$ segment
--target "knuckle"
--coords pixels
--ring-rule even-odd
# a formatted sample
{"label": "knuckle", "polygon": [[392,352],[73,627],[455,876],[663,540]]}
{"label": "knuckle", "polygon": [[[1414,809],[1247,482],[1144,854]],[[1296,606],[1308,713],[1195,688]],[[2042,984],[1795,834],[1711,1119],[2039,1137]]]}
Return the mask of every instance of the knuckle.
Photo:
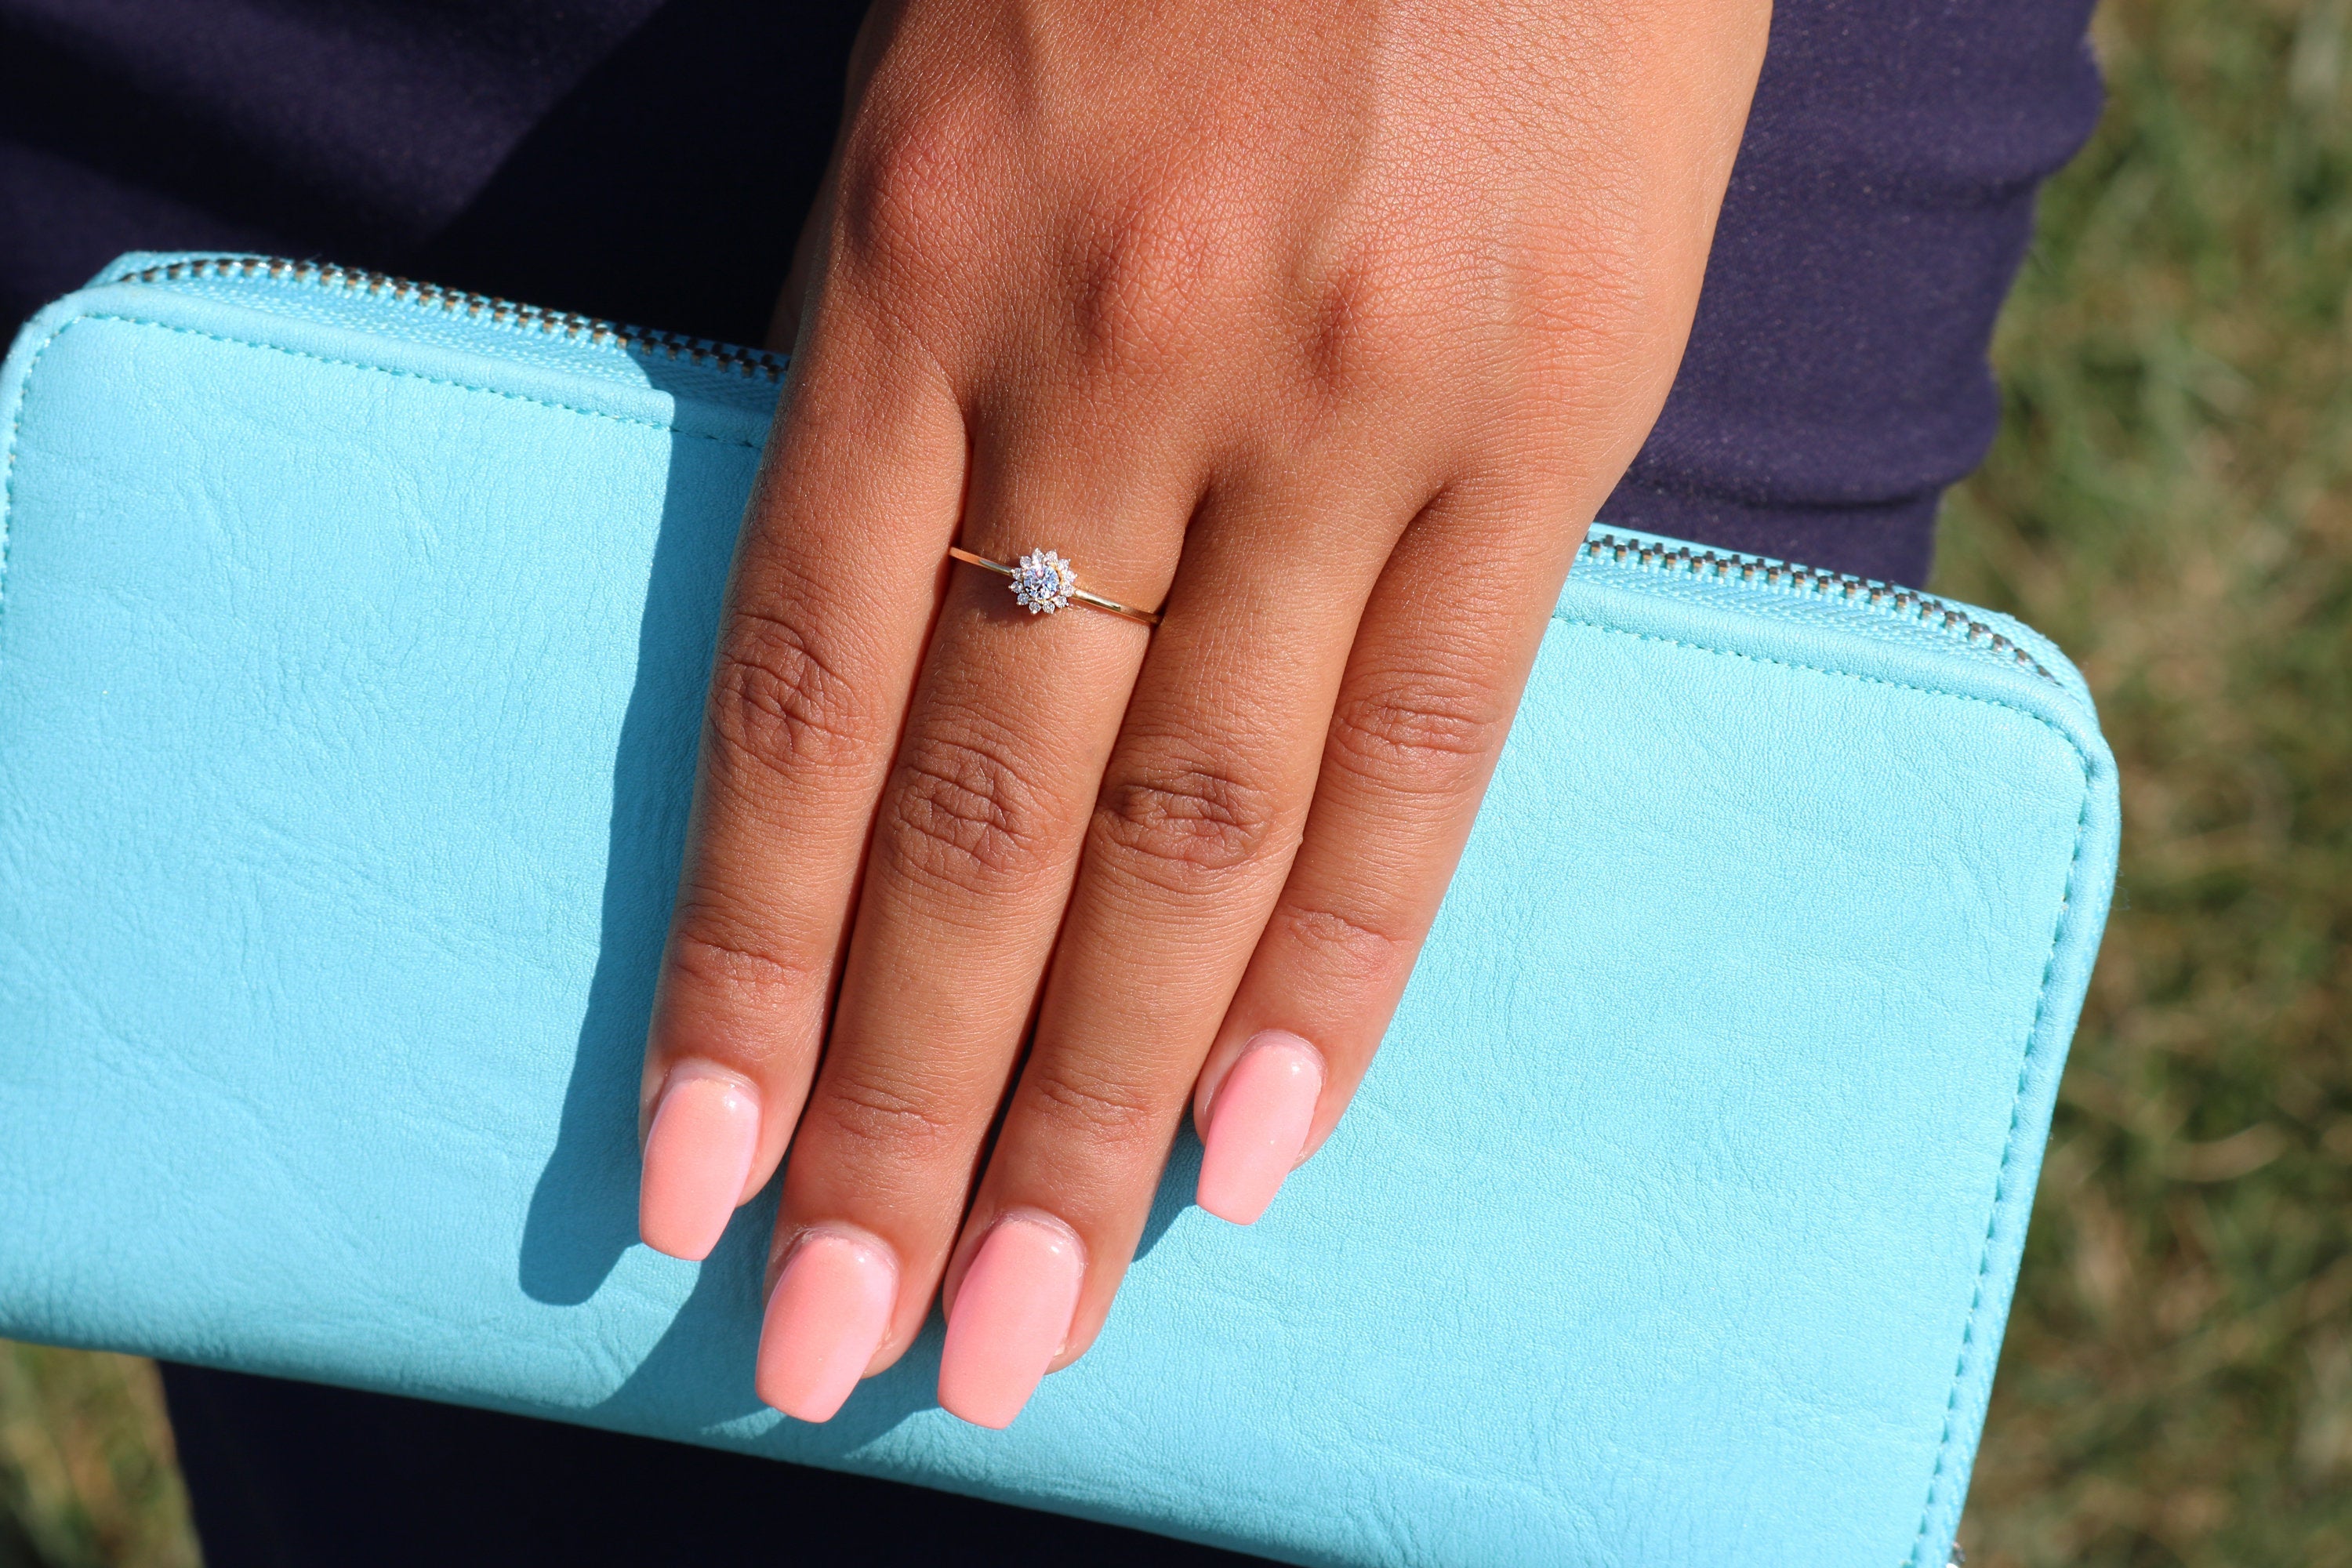
{"label": "knuckle", "polygon": [[1397,927],[1364,912],[1349,912],[1324,904],[1307,904],[1286,899],[1269,923],[1270,930],[1288,938],[1298,954],[1318,975],[1368,988],[1392,976],[1400,962],[1409,965],[1418,941]]}
{"label": "knuckle", "polygon": [[864,747],[865,732],[852,685],[824,656],[814,636],[793,617],[737,611],[717,656],[709,711],[721,766],[740,761],[786,777],[841,767]]}
{"label": "knuckle", "polygon": [[681,903],[666,956],[671,973],[702,991],[740,1005],[762,1008],[803,1000],[821,976],[804,953],[701,900],[690,898]]}
{"label": "knuckle", "polygon": [[950,100],[870,120],[845,153],[840,190],[841,241],[849,258],[883,276],[938,279],[948,276],[980,252],[983,231],[979,196],[990,184],[982,175],[986,137],[969,110]]}
{"label": "knuckle", "polygon": [[1486,682],[1425,670],[1383,672],[1353,681],[1335,707],[1330,733],[1331,752],[1355,773],[1392,785],[1444,788],[1475,771],[1499,743],[1507,725],[1507,714],[1496,693]]}
{"label": "knuckle", "polygon": [[962,1124],[949,1108],[918,1084],[898,1082],[872,1070],[844,1070],[830,1076],[823,1090],[823,1112],[829,1125],[856,1143],[896,1149],[951,1142],[960,1133]]}
{"label": "knuckle", "polygon": [[1120,1142],[1143,1140],[1153,1135],[1172,1114],[1134,1086],[1082,1070],[1074,1064],[1063,1063],[1049,1068],[1033,1069],[1024,1085],[1034,1104],[1060,1124],[1097,1142]]}
{"label": "knuckle", "polygon": [[979,740],[932,730],[911,738],[888,791],[888,805],[877,827],[887,865],[919,879],[990,896],[1018,891],[1042,873],[1049,855],[1052,811],[1045,797],[1000,750]]}
{"label": "knuckle", "polygon": [[1095,814],[1098,837],[1160,880],[1169,876],[1187,878],[1227,872],[1257,860],[1272,841],[1277,816],[1273,792],[1244,778],[1239,771],[1215,761],[1167,752],[1131,758],[1125,769],[1106,783]]}

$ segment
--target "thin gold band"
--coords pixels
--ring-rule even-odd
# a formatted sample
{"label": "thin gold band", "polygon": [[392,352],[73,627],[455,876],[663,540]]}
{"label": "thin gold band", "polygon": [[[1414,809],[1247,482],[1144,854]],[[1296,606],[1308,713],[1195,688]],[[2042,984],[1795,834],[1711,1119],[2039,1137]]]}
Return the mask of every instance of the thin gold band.
{"label": "thin gold band", "polygon": [[[1129,619],[1150,626],[1155,626],[1161,623],[1162,614],[1125,605],[1081,589],[1072,588],[1068,595],[1071,602]],[[953,559],[980,567],[1010,579],[1017,579],[1018,574],[1013,567],[951,545],[947,552]]]}

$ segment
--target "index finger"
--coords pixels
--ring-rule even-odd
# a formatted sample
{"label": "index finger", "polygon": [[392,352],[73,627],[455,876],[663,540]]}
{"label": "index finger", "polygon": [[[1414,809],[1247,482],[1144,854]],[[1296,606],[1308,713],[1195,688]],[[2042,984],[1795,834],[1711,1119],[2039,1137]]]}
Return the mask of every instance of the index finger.
{"label": "index finger", "polygon": [[937,605],[964,484],[965,439],[961,410],[934,362],[900,331],[839,310],[819,317],[793,369],[730,573],[702,734],[692,816],[649,1032],[640,1097],[645,1137],[639,1231],[647,1245],[685,1258],[707,1257],[734,1208],[759,1190],[779,1163],[813,1075],[873,811]]}

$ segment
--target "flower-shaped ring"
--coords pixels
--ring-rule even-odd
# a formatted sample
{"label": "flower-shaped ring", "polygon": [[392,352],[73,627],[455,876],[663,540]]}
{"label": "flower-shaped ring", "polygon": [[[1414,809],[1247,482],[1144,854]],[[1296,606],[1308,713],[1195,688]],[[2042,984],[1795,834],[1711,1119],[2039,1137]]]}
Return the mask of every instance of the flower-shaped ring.
{"label": "flower-shaped ring", "polygon": [[1080,589],[1073,563],[1051,550],[1035,550],[1020,557],[1015,564],[1008,565],[951,545],[950,557],[1008,577],[1015,602],[1034,614],[1053,614],[1075,603],[1150,626],[1159,625],[1161,614],[1128,606]]}

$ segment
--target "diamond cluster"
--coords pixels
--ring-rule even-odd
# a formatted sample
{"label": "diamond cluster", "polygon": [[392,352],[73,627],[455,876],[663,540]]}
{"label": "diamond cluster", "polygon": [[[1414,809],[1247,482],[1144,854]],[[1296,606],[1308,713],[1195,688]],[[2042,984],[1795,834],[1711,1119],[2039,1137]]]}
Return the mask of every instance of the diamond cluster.
{"label": "diamond cluster", "polygon": [[1052,551],[1036,551],[1020,557],[1010,585],[1017,603],[1034,613],[1051,614],[1069,605],[1076,587],[1076,572],[1071,563]]}

